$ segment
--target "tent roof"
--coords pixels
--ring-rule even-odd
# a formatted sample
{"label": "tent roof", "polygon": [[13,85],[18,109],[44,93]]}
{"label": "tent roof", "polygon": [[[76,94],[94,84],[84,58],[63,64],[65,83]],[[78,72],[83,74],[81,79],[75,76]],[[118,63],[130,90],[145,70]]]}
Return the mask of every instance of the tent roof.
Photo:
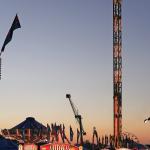
{"label": "tent roof", "polygon": [[35,118],[31,117],[27,117],[29,118],[25,118],[27,119],[25,120],[19,124],[12,128],[11,129],[11,130],[16,129],[23,129],[21,130],[28,129],[46,129],[46,127],[37,121],[36,122]]}

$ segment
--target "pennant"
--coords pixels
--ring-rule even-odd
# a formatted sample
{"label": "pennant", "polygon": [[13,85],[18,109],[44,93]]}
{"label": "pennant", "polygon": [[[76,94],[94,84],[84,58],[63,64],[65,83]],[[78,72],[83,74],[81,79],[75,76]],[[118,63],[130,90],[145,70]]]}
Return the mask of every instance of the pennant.
{"label": "pennant", "polygon": [[73,137],[74,135],[71,125],[70,127],[70,141],[73,141]]}
{"label": "pennant", "polygon": [[62,137],[63,143],[66,138],[65,131],[65,127],[63,123],[62,135]]}
{"label": "pennant", "polygon": [[49,124],[47,124],[47,132],[50,133],[51,131]]}
{"label": "pennant", "polygon": [[16,14],[15,18],[9,31],[7,35],[1,50],[1,53],[4,52],[5,47],[11,40],[13,35],[13,31],[19,28],[21,28],[21,27],[17,14]]}
{"label": "pennant", "polygon": [[49,124],[47,124],[47,139],[49,143],[50,141],[50,136],[51,130]]}
{"label": "pennant", "polygon": [[98,143],[101,144],[101,140],[99,136]]}
{"label": "pennant", "polygon": [[98,138],[98,134],[97,133],[96,128],[94,128],[93,135],[97,136],[95,137]]}
{"label": "pennant", "polygon": [[102,145],[104,145],[104,137],[102,135]]}

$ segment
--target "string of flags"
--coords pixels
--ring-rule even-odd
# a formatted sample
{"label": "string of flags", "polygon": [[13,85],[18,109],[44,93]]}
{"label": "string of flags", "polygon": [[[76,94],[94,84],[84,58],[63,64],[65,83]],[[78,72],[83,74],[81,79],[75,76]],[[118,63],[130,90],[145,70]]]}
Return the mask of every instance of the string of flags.
{"label": "string of flags", "polygon": [[8,32],[2,47],[0,53],[0,80],[1,78],[1,69],[2,61],[1,58],[2,60],[1,56],[5,49],[5,47],[12,39],[13,34],[14,30],[19,29],[17,28],[21,28],[20,22],[18,18],[17,13],[12,24],[9,30],[9,32]]}
{"label": "string of flags", "polygon": [[[57,141],[58,143],[59,139],[59,134],[61,138],[63,143],[65,143],[66,140],[70,145],[70,142],[74,141],[73,140],[74,133],[72,128],[70,124],[70,139],[67,138],[65,130],[65,126],[64,124],[56,125],[56,122],[55,124],[51,124],[51,128],[49,124],[47,124],[47,138],[48,142],[54,143],[52,142]],[[42,136],[42,132],[43,132],[41,129],[40,133]]]}

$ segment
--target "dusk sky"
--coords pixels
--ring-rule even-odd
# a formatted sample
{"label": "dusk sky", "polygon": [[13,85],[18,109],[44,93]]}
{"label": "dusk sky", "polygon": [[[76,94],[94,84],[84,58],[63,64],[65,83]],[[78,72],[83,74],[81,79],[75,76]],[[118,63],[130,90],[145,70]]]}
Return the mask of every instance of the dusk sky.
{"label": "dusk sky", "polygon": [[[0,128],[10,128],[21,122],[27,117],[32,116],[38,121],[43,123],[44,125],[54,123],[64,123],[67,129],[71,123],[75,131],[78,126],[73,114],[69,101],[65,97],[66,93],[70,93],[74,102],[83,118],[83,125],[88,135],[84,138],[91,140],[93,127],[95,126],[100,136],[106,134],[113,133],[113,60],[112,18],[112,0],[1,0],[0,9],[0,46],[2,46],[8,31],[17,12],[21,25],[21,29],[15,30],[12,40],[5,48],[2,58],[2,79],[0,82]],[[123,132],[129,132],[135,134],[142,143],[150,143],[150,123],[144,124],[144,119],[150,116],[150,0],[123,0],[122,10],[123,24],[122,54],[123,60],[123,108],[122,112],[123,118]]]}

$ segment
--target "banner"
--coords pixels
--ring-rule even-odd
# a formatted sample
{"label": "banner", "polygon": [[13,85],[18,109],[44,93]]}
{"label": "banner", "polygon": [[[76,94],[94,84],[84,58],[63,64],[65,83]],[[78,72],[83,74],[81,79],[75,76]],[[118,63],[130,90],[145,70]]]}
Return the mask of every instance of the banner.
{"label": "banner", "polygon": [[49,143],[51,144],[48,144],[40,146],[40,150],[79,150],[79,148],[74,146],[72,146],[68,144],[61,144],[53,143],[55,144]]}

